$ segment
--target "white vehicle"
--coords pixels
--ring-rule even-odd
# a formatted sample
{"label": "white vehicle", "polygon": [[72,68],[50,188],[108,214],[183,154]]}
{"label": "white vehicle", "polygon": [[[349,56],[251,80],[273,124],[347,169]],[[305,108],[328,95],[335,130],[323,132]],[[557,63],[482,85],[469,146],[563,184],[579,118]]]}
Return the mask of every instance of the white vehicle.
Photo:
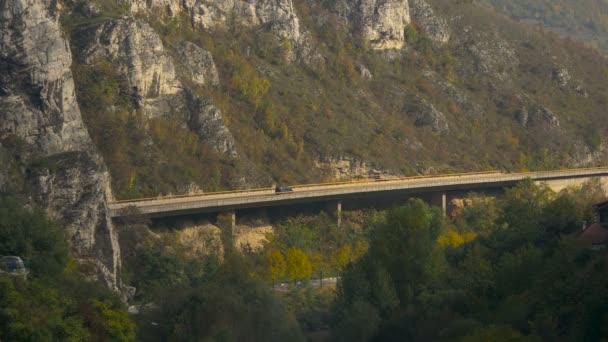
{"label": "white vehicle", "polygon": [[29,273],[24,263],[20,257],[16,256],[2,256],[0,259],[0,275],[7,274],[13,276],[21,276],[26,278]]}

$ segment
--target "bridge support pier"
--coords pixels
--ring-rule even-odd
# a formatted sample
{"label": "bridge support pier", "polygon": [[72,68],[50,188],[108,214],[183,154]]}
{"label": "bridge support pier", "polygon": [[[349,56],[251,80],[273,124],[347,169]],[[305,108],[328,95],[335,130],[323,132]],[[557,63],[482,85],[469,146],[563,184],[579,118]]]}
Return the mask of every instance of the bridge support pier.
{"label": "bridge support pier", "polygon": [[327,211],[332,217],[336,219],[337,227],[339,228],[341,227],[342,219],[341,215],[342,213],[342,201],[332,201],[334,202],[330,202],[327,206],[328,210]]}
{"label": "bridge support pier", "polygon": [[447,195],[445,191],[441,191],[443,192],[437,192],[432,194],[431,197],[431,205],[440,207],[442,209],[442,213],[444,217],[447,215]]}

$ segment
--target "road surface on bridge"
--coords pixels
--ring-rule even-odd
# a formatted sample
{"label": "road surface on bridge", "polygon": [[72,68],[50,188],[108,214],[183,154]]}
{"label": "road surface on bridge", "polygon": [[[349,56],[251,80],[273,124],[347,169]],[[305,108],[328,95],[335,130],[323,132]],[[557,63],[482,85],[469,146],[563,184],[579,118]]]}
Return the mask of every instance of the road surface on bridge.
{"label": "road surface on bridge", "polygon": [[197,212],[217,212],[248,208],[253,208],[337,200],[372,194],[378,194],[394,192],[424,193],[429,192],[455,189],[470,190],[503,186],[513,184],[524,179],[528,178],[538,181],[548,181],[564,179],[586,178],[608,176],[608,167],[604,168],[594,168],[516,173],[486,172],[429,176],[423,176],[315,184],[293,186],[293,192],[275,193],[274,189],[269,188],[200,194],[170,196],[111,202],[109,204],[111,217],[118,217],[125,214],[125,208],[134,207],[143,215],[154,216],[169,216]]}

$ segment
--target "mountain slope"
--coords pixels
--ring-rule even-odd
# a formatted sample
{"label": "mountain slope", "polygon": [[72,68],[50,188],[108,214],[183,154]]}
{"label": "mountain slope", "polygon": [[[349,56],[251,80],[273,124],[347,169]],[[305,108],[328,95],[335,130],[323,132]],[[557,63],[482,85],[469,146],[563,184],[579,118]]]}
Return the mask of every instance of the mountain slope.
{"label": "mountain slope", "polygon": [[[604,111],[606,83],[606,63],[596,52],[552,35],[539,32],[500,16],[485,6],[419,0],[376,2],[275,1],[170,3],[150,1],[119,7],[108,2],[92,3],[70,2],[62,21],[69,32],[76,60],[77,91],[87,126],[111,170],[114,188],[119,199],[163,193],[268,185],[276,182],[295,183],[335,178],[490,169],[516,170],[590,165],[603,162]],[[204,73],[217,71],[219,79],[208,84],[198,81]],[[191,68],[193,57],[208,56],[197,70]],[[195,53],[184,54],[186,45]]]}
{"label": "mountain slope", "polygon": [[485,0],[500,10],[515,18],[532,23],[538,23],[543,25],[551,30],[567,36],[571,36],[578,40],[582,41],[605,51],[608,47],[608,4],[605,0],[559,1],[533,0],[522,1],[522,0],[509,1],[499,0]]}

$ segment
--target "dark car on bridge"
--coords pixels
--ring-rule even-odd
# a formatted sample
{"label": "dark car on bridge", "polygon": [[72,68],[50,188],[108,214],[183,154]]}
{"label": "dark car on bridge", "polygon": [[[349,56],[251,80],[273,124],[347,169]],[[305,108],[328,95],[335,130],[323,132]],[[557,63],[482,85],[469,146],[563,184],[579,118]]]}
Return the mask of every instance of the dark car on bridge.
{"label": "dark car on bridge", "polygon": [[275,189],[275,193],[284,193],[293,192],[293,188],[289,186],[277,186]]}

